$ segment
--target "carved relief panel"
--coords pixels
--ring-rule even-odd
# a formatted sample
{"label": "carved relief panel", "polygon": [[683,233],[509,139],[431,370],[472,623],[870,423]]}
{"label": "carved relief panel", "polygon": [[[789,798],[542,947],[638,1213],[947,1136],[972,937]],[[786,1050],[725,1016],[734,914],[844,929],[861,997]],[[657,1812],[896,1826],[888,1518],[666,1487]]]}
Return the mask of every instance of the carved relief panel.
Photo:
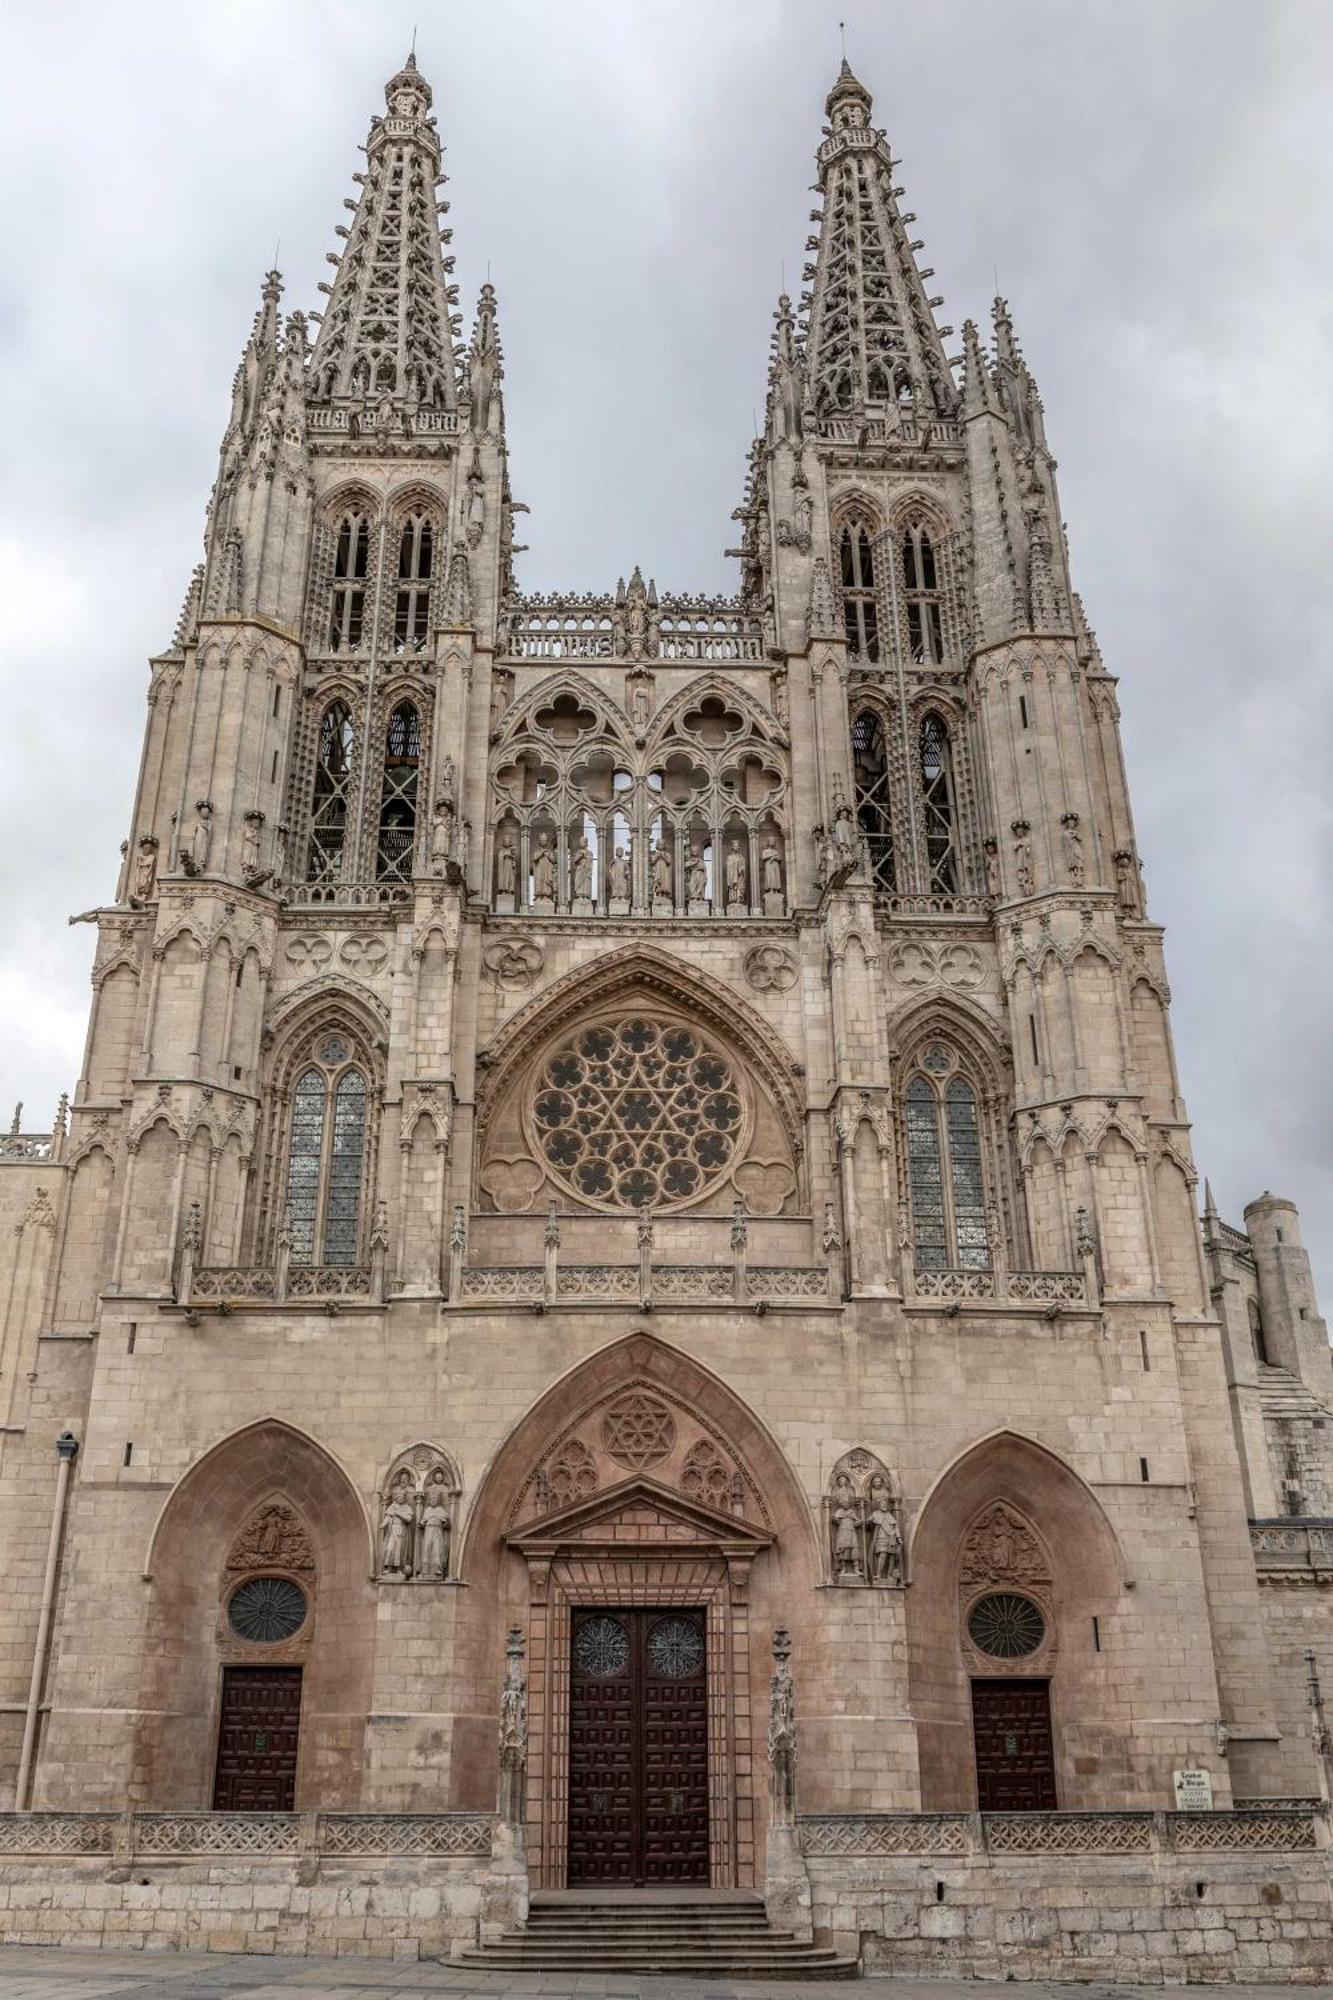
{"label": "carved relief panel", "polygon": [[960,1548],[958,1576],[961,1644],[968,1670],[976,1675],[1050,1674],[1055,1650],[1055,1627],[1052,1593],[1052,1565],[1047,1551],[1030,1523],[1010,1504],[997,1500],[982,1510],[970,1527]]}
{"label": "carved relief panel", "polygon": [[379,1492],[378,1577],[382,1583],[443,1583],[452,1577],[452,1555],[462,1481],[451,1458],[437,1447],[422,1442],[401,1453],[390,1465]]}
{"label": "carved relief panel", "polygon": [[629,1385],[606,1397],[552,1444],[520,1492],[512,1519],[516,1522],[541,1519],[640,1474],[713,1512],[762,1524],[768,1512],[747,1466],[727,1441],[691,1411],[654,1386]]}
{"label": "carved relief panel", "polygon": [[832,1580],[841,1587],[901,1587],[905,1581],[903,1540],[899,1504],[892,1475],[877,1456],[861,1447],[844,1454],[834,1466],[824,1503],[826,1543]]}

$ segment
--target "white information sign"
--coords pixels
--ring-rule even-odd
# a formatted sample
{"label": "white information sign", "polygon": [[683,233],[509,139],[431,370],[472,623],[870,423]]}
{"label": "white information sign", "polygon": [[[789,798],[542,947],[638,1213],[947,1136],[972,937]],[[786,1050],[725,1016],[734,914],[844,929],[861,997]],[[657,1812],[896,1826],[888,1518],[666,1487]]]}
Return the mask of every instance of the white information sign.
{"label": "white information sign", "polygon": [[1176,1809],[1180,1811],[1211,1811],[1213,1807],[1211,1773],[1206,1769],[1177,1769],[1173,1773]]}

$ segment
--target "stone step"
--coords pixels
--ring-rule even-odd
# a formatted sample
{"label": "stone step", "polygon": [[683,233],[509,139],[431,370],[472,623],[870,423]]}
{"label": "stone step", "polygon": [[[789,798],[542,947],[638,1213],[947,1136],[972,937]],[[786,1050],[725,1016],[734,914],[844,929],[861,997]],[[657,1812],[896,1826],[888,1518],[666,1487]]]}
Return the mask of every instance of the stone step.
{"label": "stone step", "polygon": [[567,1954],[581,1950],[656,1949],[729,1949],[762,1950],[803,1948],[791,1934],[705,1931],[696,1933],[644,1928],[624,1928],[615,1937],[593,1932],[554,1936],[508,1929],[497,1941],[501,1947],[510,1949],[530,1946],[555,1953]]}
{"label": "stone step", "polygon": [[623,1935],[628,1931],[650,1930],[663,1933],[682,1931],[716,1934],[768,1935],[768,1927],[762,1917],[752,1921],[722,1917],[715,1919],[696,1918],[685,1914],[660,1916],[644,1912],[628,1914],[611,1925],[603,1926],[572,1915],[568,1920],[551,1921],[534,1917],[528,1924],[526,1934],[556,1937],[568,1934],[587,1935]]}
{"label": "stone step", "polygon": [[856,1960],[838,1958],[833,1951],[795,1946],[783,1956],[705,1952],[666,1951],[643,1955],[631,1950],[575,1960],[554,1958],[540,1950],[505,1950],[493,1947],[467,1951],[448,1963],[478,1970],[526,1972],[569,1972],[579,1966],[591,1973],[674,1975],[687,1977],[780,1980],[855,1979],[860,1971]]}

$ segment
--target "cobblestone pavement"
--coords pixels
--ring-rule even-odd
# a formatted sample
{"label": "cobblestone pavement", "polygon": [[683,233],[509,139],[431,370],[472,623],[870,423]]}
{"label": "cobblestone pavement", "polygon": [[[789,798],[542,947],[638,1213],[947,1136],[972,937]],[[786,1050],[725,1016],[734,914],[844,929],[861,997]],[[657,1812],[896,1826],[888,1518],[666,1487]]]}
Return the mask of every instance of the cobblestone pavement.
{"label": "cobblestone pavement", "polygon": [[[399,1963],[361,1958],[323,1959],[179,1952],[152,1954],[53,1947],[0,1946],[0,2000],[392,2000],[419,1995],[538,1995],[550,2000],[604,1995],[604,2000],[761,2000],[833,2000],[854,1990],[865,2000],[981,2000],[986,1988],[982,1982],[872,1978],[851,1989],[843,1983],[644,1979],[597,1975],[480,1973],[439,1963]],[[1108,1983],[1007,1982],[1005,1990],[1019,2000],[1133,2000],[1149,1989]],[[1227,2000],[1293,2000],[1298,1993],[1333,2000],[1332,1982],[1321,1986],[1231,1985],[1210,1989]]]}

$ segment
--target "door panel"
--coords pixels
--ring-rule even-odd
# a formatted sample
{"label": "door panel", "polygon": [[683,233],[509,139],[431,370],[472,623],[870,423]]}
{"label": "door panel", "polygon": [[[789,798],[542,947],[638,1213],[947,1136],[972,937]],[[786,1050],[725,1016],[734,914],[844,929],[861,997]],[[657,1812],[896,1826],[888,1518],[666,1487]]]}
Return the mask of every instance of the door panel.
{"label": "door panel", "polygon": [[576,1610],[572,1623],[568,1883],[637,1884],[708,1881],[707,1694],[703,1611]]}
{"label": "door panel", "polygon": [[294,1810],[302,1673],[301,1667],[226,1667],[224,1672],[213,1810],[258,1812]]}
{"label": "door panel", "polygon": [[1048,1681],[1026,1680],[974,1680],[971,1684],[979,1811],[1054,1811],[1057,1805]]}

